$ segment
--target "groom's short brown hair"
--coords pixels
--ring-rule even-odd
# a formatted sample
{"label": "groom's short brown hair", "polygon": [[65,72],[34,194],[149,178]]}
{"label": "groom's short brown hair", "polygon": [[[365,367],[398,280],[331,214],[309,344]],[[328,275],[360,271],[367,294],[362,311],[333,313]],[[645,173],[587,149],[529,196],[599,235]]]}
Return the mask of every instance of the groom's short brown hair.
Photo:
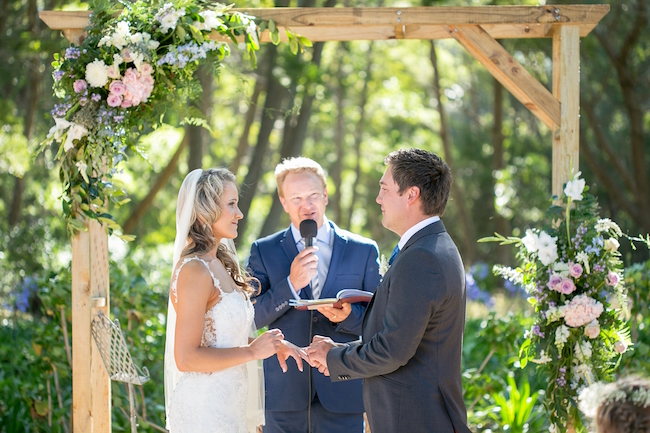
{"label": "groom's short brown hair", "polygon": [[384,161],[390,168],[393,179],[399,187],[400,196],[408,188],[415,186],[419,188],[421,200],[421,210],[425,215],[434,216],[442,216],[444,212],[452,184],[452,175],[449,166],[436,154],[421,149],[414,148],[410,149],[400,149],[389,154]]}

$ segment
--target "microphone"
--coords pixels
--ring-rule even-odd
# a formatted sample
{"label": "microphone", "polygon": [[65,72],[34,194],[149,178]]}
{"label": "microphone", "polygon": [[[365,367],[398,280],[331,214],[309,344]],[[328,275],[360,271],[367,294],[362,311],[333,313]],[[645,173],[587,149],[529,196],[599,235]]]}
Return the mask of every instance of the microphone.
{"label": "microphone", "polygon": [[311,219],[307,219],[302,221],[301,221],[299,229],[300,229],[300,235],[304,238],[305,248],[313,246],[314,240],[317,235],[318,228],[315,220]]}

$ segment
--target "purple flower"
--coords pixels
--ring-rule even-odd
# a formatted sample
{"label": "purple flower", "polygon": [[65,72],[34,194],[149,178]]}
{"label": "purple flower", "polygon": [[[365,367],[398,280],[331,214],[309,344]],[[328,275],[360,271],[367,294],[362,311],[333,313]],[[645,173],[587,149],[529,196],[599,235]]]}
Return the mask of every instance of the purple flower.
{"label": "purple flower", "polygon": [[614,287],[618,284],[620,279],[617,273],[610,271],[606,277],[606,283],[611,286]]}
{"label": "purple flower", "polygon": [[54,80],[58,82],[59,81],[62,79],[65,74],[63,71],[59,70],[53,72],[53,76]]}
{"label": "purple flower", "polygon": [[577,263],[569,263],[569,271],[570,275],[576,279],[580,277],[583,273],[583,269],[581,265]]}
{"label": "purple flower", "polygon": [[86,97],[82,97],[81,99],[80,97],[79,103],[81,106],[85,106],[88,100]]}
{"label": "purple flower", "polygon": [[72,47],[66,49],[65,54],[65,59],[76,59],[80,57],[81,52],[78,48]]}
{"label": "purple flower", "polygon": [[101,100],[101,96],[98,94],[94,93],[91,95],[91,99],[95,102],[97,102]]}

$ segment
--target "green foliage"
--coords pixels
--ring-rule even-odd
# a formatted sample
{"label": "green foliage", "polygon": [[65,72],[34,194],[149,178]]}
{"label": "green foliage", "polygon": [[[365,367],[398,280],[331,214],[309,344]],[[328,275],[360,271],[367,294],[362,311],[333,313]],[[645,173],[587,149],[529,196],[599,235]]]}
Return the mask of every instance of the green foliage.
{"label": "green foliage", "polygon": [[[503,393],[498,393],[493,397],[499,409],[498,413],[493,411],[492,416],[499,421],[502,426],[504,431],[508,431],[514,433],[524,433],[530,431],[530,423],[542,420],[538,412],[536,420],[529,419],[534,410],[539,392],[537,391],[530,393],[530,386],[526,377],[521,376],[519,388],[512,375],[508,375],[507,380],[508,386],[507,390],[508,394],[507,398]],[[542,422],[535,422],[540,428]]]}

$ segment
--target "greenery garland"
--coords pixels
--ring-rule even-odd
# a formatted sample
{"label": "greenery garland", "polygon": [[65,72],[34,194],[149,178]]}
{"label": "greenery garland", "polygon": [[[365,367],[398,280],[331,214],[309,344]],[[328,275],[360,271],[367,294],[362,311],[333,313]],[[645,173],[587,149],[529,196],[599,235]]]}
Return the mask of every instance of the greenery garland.
{"label": "greenery garland", "polygon": [[[195,73],[202,62],[207,62],[215,74],[219,72],[222,62],[230,53],[229,45],[223,41],[244,42],[251,65],[255,68],[260,32],[268,27],[272,42],[276,44],[280,41],[278,30],[273,21],[256,24],[254,17],[230,10],[231,6],[199,0],[177,0],[167,3],[138,0],[133,3],[99,0],[90,4],[92,11],[86,37],[79,46],[72,46],[53,58],[54,94],[62,100],[50,111],[55,122],[40,150],[52,142],[61,143],[55,156],[60,162],[60,176],[63,186],[62,202],[70,236],[87,228],[82,217],[98,220],[106,225],[109,231],[128,241],[134,237],[122,233],[120,227],[109,212],[109,205],[119,206],[129,201],[121,184],[114,176],[128,149],[135,151],[138,138],[145,128],[156,128],[162,124],[165,112],[171,108],[186,108],[187,101],[200,95],[201,87]],[[294,54],[312,44],[307,39],[287,30],[289,44]],[[195,117],[187,116],[180,122],[206,126],[200,115]]]}

